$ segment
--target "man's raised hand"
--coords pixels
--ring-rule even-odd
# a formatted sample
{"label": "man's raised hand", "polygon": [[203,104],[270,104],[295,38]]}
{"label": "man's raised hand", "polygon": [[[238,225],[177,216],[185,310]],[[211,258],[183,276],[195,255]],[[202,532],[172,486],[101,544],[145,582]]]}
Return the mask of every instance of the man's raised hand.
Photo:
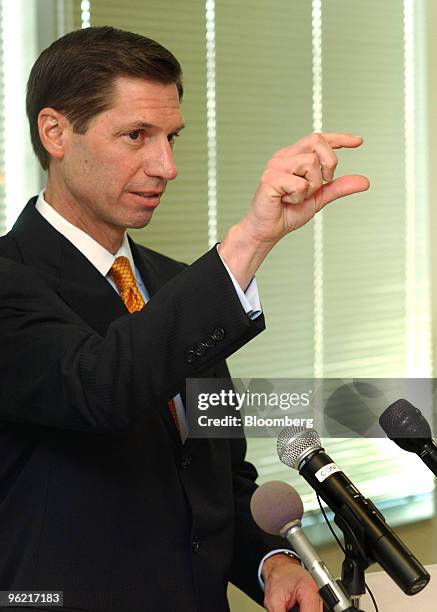
{"label": "man's raised hand", "polygon": [[244,290],[267,254],[279,240],[289,233],[305,224],[328,203],[343,197],[367,190],[369,186],[369,180],[363,175],[350,175],[334,178],[338,160],[334,149],[359,147],[363,141],[362,137],[346,133],[314,133],[289,146],[277,151],[270,160],[263,174],[248,211],[241,221],[230,229],[219,248],[220,254]]}
{"label": "man's raised hand", "polygon": [[327,204],[342,197],[366,190],[369,186],[368,178],[360,175],[349,175],[334,179],[334,175],[338,162],[335,149],[359,147],[363,141],[362,137],[344,133],[314,133],[300,140],[296,143],[280,150],[274,154],[262,176],[261,180],[248,212],[243,220],[246,229],[255,240],[274,244],[285,235],[302,226]]}

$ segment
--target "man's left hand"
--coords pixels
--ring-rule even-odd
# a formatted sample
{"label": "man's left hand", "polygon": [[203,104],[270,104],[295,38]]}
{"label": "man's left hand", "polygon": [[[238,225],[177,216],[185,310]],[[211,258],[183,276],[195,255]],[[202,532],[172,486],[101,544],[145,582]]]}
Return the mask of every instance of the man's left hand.
{"label": "man's left hand", "polygon": [[302,568],[300,562],[281,552],[270,557],[264,562],[262,571],[265,587],[264,605],[268,612],[286,612],[298,603],[300,612],[322,612],[323,608],[322,601],[318,593],[318,587],[308,572]]}

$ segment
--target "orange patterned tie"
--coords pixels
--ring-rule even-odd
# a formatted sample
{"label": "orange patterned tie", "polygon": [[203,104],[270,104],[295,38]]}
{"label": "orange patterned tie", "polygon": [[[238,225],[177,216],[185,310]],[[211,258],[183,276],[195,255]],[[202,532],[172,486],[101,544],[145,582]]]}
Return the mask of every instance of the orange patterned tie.
{"label": "orange patterned tie", "polygon": [[[145,302],[139,290],[133,273],[128,258],[124,256],[117,257],[110,270],[109,274],[113,280],[119,292],[120,296],[128,311],[131,313],[141,310],[145,304]],[[179,423],[174,400],[170,399],[168,403],[171,413],[177,428],[180,434]]]}
{"label": "orange patterned tie", "polygon": [[137,286],[128,258],[123,256],[117,257],[110,270],[109,273],[114,282],[127,309],[131,313],[141,310],[145,304],[143,297]]}

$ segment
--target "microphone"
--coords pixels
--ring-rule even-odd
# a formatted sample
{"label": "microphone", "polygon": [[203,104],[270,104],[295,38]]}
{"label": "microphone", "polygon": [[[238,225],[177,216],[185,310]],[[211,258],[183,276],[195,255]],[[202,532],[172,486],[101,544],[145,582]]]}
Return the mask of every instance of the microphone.
{"label": "microphone", "polygon": [[301,427],[287,427],[280,432],[277,443],[278,454],[281,461],[299,472],[335,513],[337,524],[343,522],[364,548],[364,553],[368,564],[377,561],[402,590],[408,595],[412,595],[422,590],[430,580],[430,575],[387,524],[383,516],[372,502],[364,497],[342,471],[324,451],[321,445],[320,438],[315,430]]}
{"label": "microphone", "polygon": [[259,527],[266,532],[273,535],[280,535],[288,541],[302,560],[306,568],[319,588],[319,593],[325,603],[326,609],[335,612],[343,612],[354,610],[352,602],[340,582],[336,581],[318,555],[302,529],[301,520],[303,513],[303,504],[301,498],[294,488],[287,484],[279,481],[273,481],[262,484],[252,495],[250,506],[253,518]]}
{"label": "microphone", "polygon": [[420,410],[415,407],[405,399],[399,399],[388,407],[381,415],[379,419],[379,423],[389,439],[396,443],[403,450],[417,454],[432,472],[437,476],[437,447],[432,438],[431,428]]}

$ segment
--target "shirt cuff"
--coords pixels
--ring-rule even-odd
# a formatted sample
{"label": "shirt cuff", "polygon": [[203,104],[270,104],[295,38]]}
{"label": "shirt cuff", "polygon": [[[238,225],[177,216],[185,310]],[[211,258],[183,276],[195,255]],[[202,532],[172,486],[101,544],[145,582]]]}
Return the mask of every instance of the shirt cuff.
{"label": "shirt cuff", "polygon": [[295,552],[288,549],[276,549],[271,551],[264,556],[261,561],[259,565],[258,572],[258,578],[261,589],[264,590],[264,581],[262,577],[262,570],[264,562],[270,557],[276,554],[281,553],[287,554],[289,556],[294,558],[299,561],[303,565],[301,560],[299,556]]}
{"label": "shirt cuff", "polygon": [[256,278],[253,277],[244,293],[242,289],[232,273],[218,252],[221,260],[231,279],[241,304],[246,313],[252,320],[258,317],[262,312]]}

